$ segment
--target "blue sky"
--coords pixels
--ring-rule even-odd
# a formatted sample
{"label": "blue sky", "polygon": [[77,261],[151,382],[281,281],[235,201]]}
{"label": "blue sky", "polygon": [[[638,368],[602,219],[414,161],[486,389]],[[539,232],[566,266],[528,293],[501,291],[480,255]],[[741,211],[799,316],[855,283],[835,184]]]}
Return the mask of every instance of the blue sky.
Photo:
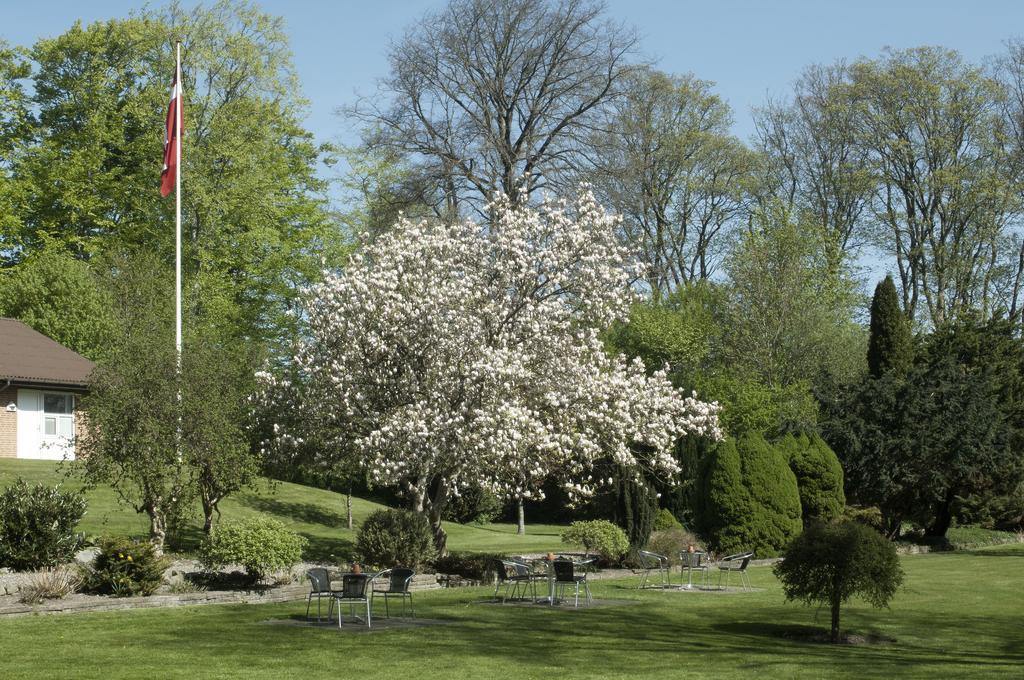
{"label": "blue sky", "polygon": [[[611,15],[635,25],[643,37],[642,49],[666,71],[689,72],[718,84],[717,90],[735,108],[735,132],[745,139],[754,131],[749,109],[764,102],[767,95],[783,96],[805,65],[875,55],[885,46],[900,48],[933,43],[960,50],[969,60],[979,61],[1002,50],[1003,40],[1024,34],[1024,2],[996,0],[970,2],[939,0],[854,0],[726,1],[608,0]],[[370,93],[375,79],[386,73],[385,51],[390,39],[399,37],[405,27],[429,10],[443,6],[443,0],[404,0],[315,2],[308,0],[265,0],[259,3],[267,12],[284,16],[305,96],[312,102],[306,125],[322,140],[354,141],[355,133],[334,113],[337,107],[352,100],[356,91]],[[0,0],[0,37],[14,44],[29,45],[39,38],[60,34],[78,18],[86,22],[126,15],[144,3],[130,0],[45,0],[33,3],[22,0]]]}

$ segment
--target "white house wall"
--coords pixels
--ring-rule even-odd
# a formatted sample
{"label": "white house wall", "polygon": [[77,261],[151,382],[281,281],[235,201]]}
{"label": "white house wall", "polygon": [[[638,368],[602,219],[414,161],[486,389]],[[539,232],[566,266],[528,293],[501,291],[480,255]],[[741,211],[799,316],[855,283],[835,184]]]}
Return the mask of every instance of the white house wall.
{"label": "white house wall", "polygon": [[17,457],[27,459],[48,459],[53,460],[74,459],[74,441],[63,437],[44,435],[43,391],[30,389],[19,389],[17,401]]}

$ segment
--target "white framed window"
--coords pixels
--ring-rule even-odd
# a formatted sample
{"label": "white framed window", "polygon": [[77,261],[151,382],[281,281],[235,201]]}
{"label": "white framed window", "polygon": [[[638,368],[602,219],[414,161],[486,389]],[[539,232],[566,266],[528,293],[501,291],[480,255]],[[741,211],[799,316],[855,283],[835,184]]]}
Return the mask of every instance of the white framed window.
{"label": "white framed window", "polygon": [[74,395],[57,393],[43,393],[43,437],[57,437],[74,440],[74,412],[75,400]]}

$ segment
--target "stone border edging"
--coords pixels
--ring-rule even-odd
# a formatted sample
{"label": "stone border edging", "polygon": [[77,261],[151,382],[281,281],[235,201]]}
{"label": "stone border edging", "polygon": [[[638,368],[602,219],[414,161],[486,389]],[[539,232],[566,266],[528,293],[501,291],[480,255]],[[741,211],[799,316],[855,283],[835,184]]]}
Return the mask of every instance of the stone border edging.
{"label": "stone border edging", "polygon": [[57,600],[48,600],[42,603],[33,605],[18,602],[5,606],[0,606],[0,616],[11,616],[37,614],[51,614],[149,608],[173,607],[218,604],[276,603],[305,598],[310,588],[302,583],[272,588],[264,591],[208,591],[178,594],[167,594],[121,598],[102,596],[77,595]]}

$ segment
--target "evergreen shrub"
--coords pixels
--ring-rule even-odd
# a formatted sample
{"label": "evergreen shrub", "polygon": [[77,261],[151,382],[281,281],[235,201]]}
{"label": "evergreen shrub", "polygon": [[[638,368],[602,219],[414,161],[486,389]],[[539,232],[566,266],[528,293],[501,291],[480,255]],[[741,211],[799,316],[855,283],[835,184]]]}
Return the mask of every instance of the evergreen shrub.
{"label": "evergreen shrub", "polygon": [[670,510],[663,508],[658,511],[654,519],[653,526],[653,530],[657,532],[683,528],[678,519],[674,516]]}
{"label": "evergreen shrub", "polygon": [[809,435],[801,433],[797,435],[788,434],[776,444],[781,450],[797,480],[802,510],[802,517],[805,522],[811,520],[830,521],[842,516],[846,501],[843,486],[843,470],[838,458],[829,446],[816,434]]}
{"label": "evergreen shrub", "polygon": [[751,550],[764,557],[777,555],[802,528],[800,500],[796,479],[782,453],[758,434],[748,434],[736,439],[729,439],[719,444],[706,460],[698,484],[696,516],[699,531],[714,551],[729,553]]}
{"label": "evergreen shrub", "polygon": [[140,542],[124,537],[106,537],[99,540],[99,551],[91,568],[87,570],[85,580],[85,589],[96,593],[124,597],[153,594],[163,582],[163,574],[171,562],[157,555],[153,545],[148,542]]}

